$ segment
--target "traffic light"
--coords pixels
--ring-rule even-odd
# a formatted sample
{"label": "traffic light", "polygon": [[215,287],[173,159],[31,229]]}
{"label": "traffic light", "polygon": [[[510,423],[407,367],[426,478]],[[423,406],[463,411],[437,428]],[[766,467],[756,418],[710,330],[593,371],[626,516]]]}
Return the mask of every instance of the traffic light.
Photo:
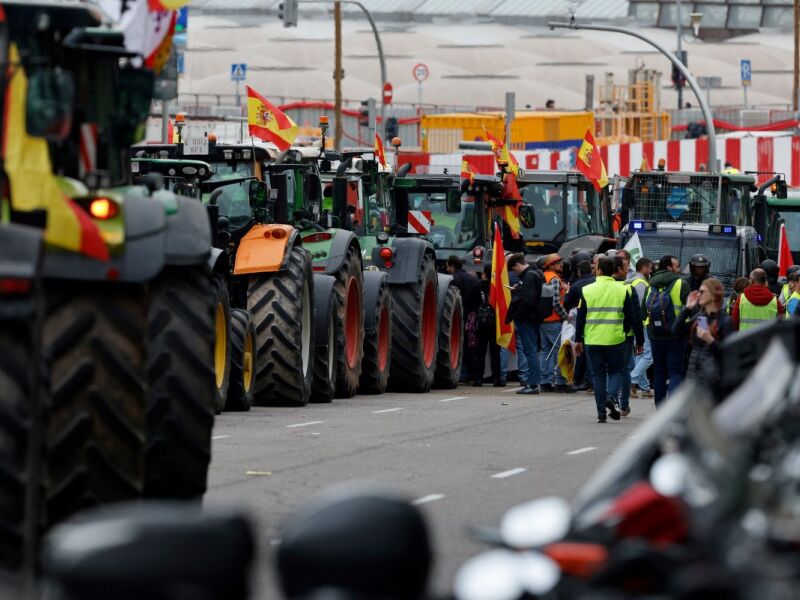
{"label": "traffic light", "polygon": [[394,137],[399,136],[399,129],[398,120],[396,116],[392,116],[387,118],[385,128],[385,138],[390,140]]}
{"label": "traffic light", "polygon": [[360,127],[369,127],[370,122],[369,119],[369,102],[366,100],[362,101],[359,110],[358,122]]}
{"label": "traffic light", "polygon": [[278,6],[278,12],[279,18],[283,21],[284,27],[296,27],[298,18],[298,0],[283,0]]}
{"label": "traffic light", "polygon": [[[672,75],[671,79],[674,87],[677,88],[686,86],[686,80],[683,74],[679,69],[677,65],[672,64]],[[687,66],[687,52],[683,50],[677,53],[677,57],[683,65]]]}

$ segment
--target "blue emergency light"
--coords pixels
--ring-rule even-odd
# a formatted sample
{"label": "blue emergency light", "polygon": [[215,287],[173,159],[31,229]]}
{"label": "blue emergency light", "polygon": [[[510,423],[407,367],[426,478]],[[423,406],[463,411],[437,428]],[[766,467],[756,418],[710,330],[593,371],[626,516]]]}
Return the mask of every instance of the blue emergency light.
{"label": "blue emergency light", "polygon": [[710,234],[733,235],[733,236],[737,235],[736,226],[732,225],[714,224],[710,225],[708,230]]}
{"label": "blue emergency light", "polygon": [[655,221],[630,221],[630,230],[639,232],[637,231],[653,230],[657,229],[657,225]]}

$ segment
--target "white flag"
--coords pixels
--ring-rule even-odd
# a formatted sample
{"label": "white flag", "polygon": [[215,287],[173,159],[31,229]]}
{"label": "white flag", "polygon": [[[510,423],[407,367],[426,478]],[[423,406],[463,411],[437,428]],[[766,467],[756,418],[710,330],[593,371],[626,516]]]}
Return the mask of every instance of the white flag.
{"label": "white flag", "polygon": [[630,253],[631,257],[631,267],[635,267],[638,260],[643,257],[643,253],[637,231],[632,237],[625,246],[624,249]]}

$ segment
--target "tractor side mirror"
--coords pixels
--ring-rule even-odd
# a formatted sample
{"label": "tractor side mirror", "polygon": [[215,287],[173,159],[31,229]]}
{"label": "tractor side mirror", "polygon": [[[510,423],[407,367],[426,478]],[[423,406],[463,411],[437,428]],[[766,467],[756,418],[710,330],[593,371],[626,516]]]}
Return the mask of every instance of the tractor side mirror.
{"label": "tractor side mirror", "polygon": [[630,211],[635,209],[636,201],[634,190],[630,187],[625,187],[622,192],[622,208],[624,212]]}
{"label": "tractor side mirror", "polygon": [[249,184],[249,200],[251,208],[265,208],[267,203],[268,191],[266,183],[262,181],[255,180],[251,180]]}
{"label": "tractor side mirror", "polygon": [[461,195],[458,191],[454,190],[450,190],[447,192],[446,207],[447,212],[452,213],[461,213],[462,206]]}
{"label": "tractor side mirror", "polygon": [[531,228],[535,227],[536,220],[535,217],[535,209],[530,205],[524,203],[520,205],[519,210],[520,221],[522,225],[526,228]]}
{"label": "tractor side mirror", "polygon": [[757,233],[761,236],[762,240],[766,241],[767,217],[767,203],[766,198],[763,194],[754,196],[752,203],[753,209],[753,226]]}
{"label": "tractor side mirror", "polygon": [[782,179],[776,182],[776,187],[775,194],[777,198],[782,199],[786,199],[788,195],[787,188],[787,184],[785,179]]}
{"label": "tractor side mirror", "polygon": [[42,137],[51,141],[62,141],[69,135],[72,125],[72,117],[74,105],[75,87],[71,73],[56,69],[43,68],[30,71],[26,103],[26,126],[28,134],[35,137]]}

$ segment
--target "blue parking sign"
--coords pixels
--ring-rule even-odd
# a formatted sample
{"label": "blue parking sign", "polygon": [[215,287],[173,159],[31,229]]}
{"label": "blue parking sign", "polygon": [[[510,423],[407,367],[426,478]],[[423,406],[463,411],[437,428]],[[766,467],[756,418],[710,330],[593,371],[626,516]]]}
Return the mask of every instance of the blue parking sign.
{"label": "blue parking sign", "polygon": [[232,63],[231,68],[230,77],[232,81],[242,81],[246,80],[247,68],[247,63]]}
{"label": "blue parking sign", "polygon": [[751,61],[748,59],[743,59],[740,64],[741,66],[741,86],[751,86]]}

